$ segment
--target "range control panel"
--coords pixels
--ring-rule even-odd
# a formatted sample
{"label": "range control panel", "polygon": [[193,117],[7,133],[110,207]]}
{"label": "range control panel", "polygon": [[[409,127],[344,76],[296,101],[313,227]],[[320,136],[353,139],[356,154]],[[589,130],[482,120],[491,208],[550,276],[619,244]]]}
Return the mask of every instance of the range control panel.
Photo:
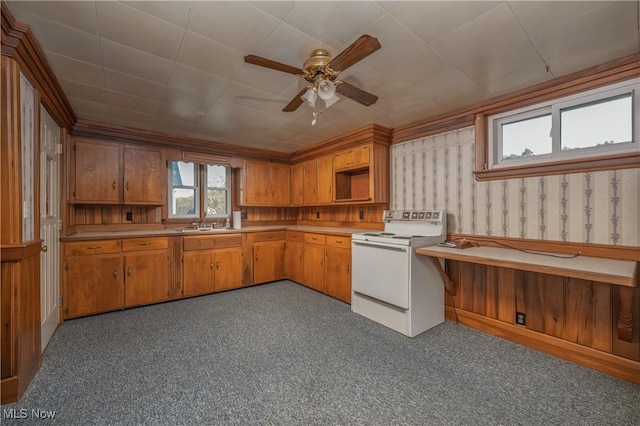
{"label": "range control panel", "polygon": [[441,221],[445,214],[444,210],[428,210],[424,211],[408,210],[385,210],[383,214],[383,222],[398,221],[398,220],[407,221]]}

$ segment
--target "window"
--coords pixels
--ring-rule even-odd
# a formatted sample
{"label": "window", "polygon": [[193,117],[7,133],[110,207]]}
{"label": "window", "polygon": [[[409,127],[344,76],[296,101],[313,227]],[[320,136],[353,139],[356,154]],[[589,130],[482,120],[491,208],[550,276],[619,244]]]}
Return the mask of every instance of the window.
{"label": "window", "polygon": [[190,162],[176,161],[169,161],[169,218],[204,218],[227,217],[230,213],[230,194],[231,190],[230,175],[230,170],[229,166],[207,164],[207,165]]}
{"label": "window", "polygon": [[169,216],[174,218],[179,217],[199,217],[199,211],[198,168],[196,163],[177,161],[172,161],[170,164],[170,179],[171,185],[169,197]]}
{"label": "window", "polygon": [[640,79],[596,89],[529,107],[489,117],[489,168],[527,165],[537,163],[603,156],[611,154],[621,154],[640,151],[638,133],[640,126],[639,114],[640,108]]}

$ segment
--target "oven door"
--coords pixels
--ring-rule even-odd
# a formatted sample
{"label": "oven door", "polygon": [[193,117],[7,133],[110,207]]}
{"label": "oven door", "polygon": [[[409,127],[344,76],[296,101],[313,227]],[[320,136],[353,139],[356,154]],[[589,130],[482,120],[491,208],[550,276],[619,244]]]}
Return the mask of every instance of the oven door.
{"label": "oven door", "polygon": [[409,308],[409,274],[411,247],[407,246],[376,242],[352,240],[352,289],[356,292],[379,300],[405,310]]}

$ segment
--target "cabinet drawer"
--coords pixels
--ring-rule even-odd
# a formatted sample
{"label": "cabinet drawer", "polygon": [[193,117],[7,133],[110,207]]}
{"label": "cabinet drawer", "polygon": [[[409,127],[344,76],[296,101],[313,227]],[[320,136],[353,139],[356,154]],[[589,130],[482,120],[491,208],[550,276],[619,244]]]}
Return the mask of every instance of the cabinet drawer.
{"label": "cabinet drawer", "polygon": [[168,241],[167,238],[159,237],[161,238],[150,238],[128,239],[122,241],[122,250],[125,252],[145,250],[167,249],[168,245]]}
{"label": "cabinet drawer", "polygon": [[227,235],[204,236],[192,236],[184,237],[184,250],[187,251],[228,247],[241,246],[242,239],[240,234],[225,234]]}
{"label": "cabinet drawer", "polygon": [[96,241],[72,242],[65,243],[65,256],[75,256],[110,253],[119,253],[120,251],[121,244],[120,240],[100,240]]}
{"label": "cabinet drawer", "polygon": [[347,151],[341,152],[335,155],[333,163],[334,169],[338,169],[368,164],[370,161],[370,147],[369,145],[361,147],[357,147]]}
{"label": "cabinet drawer", "polygon": [[318,234],[314,234],[306,233],[305,236],[305,243],[323,245],[325,245],[325,239],[326,241],[325,235]]}
{"label": "cabinet drawer", "polygon": [[304,242],[304,233],[302,232],[291,231],[287,231],[287,240],[293,241],[297,241]]}
{"label": "cabinet drawer", "polygon": [[350,249],[351,247],[351,238],[347,236],[343,236],[329,235],[330,236],[326,236],[326,245],[329,246],[334,247],[338,247]]}
{"label": "cabinet drawer", "polygon": [[266,241],[285,240],[286,238],[286,231],[276,231],[272,232],[260,232],[252,234],[251,239],[252,242],[262,242]]}

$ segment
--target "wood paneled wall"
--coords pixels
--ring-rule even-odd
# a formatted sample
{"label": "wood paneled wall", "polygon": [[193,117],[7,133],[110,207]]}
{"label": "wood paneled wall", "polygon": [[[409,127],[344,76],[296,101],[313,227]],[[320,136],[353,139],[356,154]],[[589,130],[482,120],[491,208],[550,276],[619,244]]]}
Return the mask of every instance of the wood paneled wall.
{"label": "wood paneled wall", "polygon": [[[106,225],[111,230],[144,229],[144,225],[149,225],[149,229],[162,229],[162,206],[141,206],[107,205],[100,206],[88,205],[76,205],[68,204],[68,220],[66,232],[67,235],[77,232],[97,231],[104,230]],[[126,213],[132,213],[132,221],[126,220]]]}
{"label": "wood paneled wall", "polygon": [[[624,287],[597,282],[456,261],[447,261],[448,274],[456,285],[456,296],[446,295],[447,318],[454,321],[459,313],[460,322],[476,327],[483,318],[489,318],[530,332],[539,333],[550,346],[562,347],[563,341],[578,345],[577,349],[561,351],[553,354],[582,364],[580,346],[634,361],[640,361],[640,288],[636,287]],[[621,298],[630,300],[632,334],[629,341],[622,338],[618,330]],[[507,328],[496,328],[485,322],[481,329],[509,338],[518,333]],[[516,313],[525,314],[525,326],[516,325]],[[620,297],[620,291],[633,293],[628,298]],[[465,313],[479,315],[469,322]],[[609,373],[607,364],[603,364],[604,371]],[[640,364],[636,363],[635,368],[640,372]],[[636,278],[640,286],[640,277]],[[636,382],[640,382],[639,375]]]}

